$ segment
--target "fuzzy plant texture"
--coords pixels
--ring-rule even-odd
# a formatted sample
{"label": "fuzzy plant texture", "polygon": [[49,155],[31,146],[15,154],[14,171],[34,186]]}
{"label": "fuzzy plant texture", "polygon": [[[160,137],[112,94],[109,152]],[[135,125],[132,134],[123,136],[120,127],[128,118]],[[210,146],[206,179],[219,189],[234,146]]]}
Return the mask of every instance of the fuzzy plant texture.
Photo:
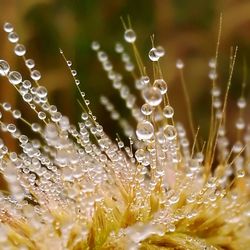
{"label": "fuzzy plant texture", "polygon": [[[47,89],[39,84],[41,74],[35,67],[34,59],[26,59],[26,47],[19,42],[19,37],[10,23],[5,23],[3,28],[9,40],[14,46],[14,53],[22,59],[30,74],[30,80],[24,80],[22,74],[11,69],[7,61],[0,59],[0,73],[16,90],[21,96],[23,100],[37,115],[37,122],[31,123],[23,116],[19,110],[13,109],[9,103],[1,103],[1,113],[11,113],[14,119],[27,124],[38,139],[31,139],[20,131],[14,123],[5,123],[1,118],[0,127],[2,131],[10,134],[18,143],[17,152],[11,152],[5,144],[4,140],[0,139],[0,171],[8,185],[6,190],[0,190],[0,249],[27,250],[45,250],[54,249],[61,250],[102,249],[127,250],[146,249],[168,249],[213,250],[218,249],[237,250],[250,249],[250,213],[249,194],[250,128],[243,119],[243,114],[247,106],[243,91],[237,102],[239,113],[235,126],[238,135],[236,143],[229,143],[226,133],[226,110],[229,91],[237,52],[235,47],[231,61],[227,88],[223,96],[217,83],[217,62],[219,42],[217,43],[215,56],[209,62],[209,77],[212,83],[211,98],[211,120],[209,134],[205,143],[199,138],[199,130],[194,124],[191,107],[183,75],[184,62],[177,60],[176,67],[180,73],[186,104],[186,113],[189,119],[190,138],[188,138],[185,128],[175,120],[174,109],[170,104],[167,84],[163,77],[159,60],[166,54],[163,47],[154,45],[154,38],[148,56],[152,63],[152,76],[148,75],[136,44],[136,34],[129,23],[124,23],[124,40],[132,46],[135,64],[120,42],[115,45],[115,51],[120,54],[125,70],[133,76],[135,87],[140,93],[137,98],[124,83],[122,75],[115,70],[107,54],[101,49],[99,42],[93,42],[92,47],[109,78],[130,111],[137,124],[135,128],[122,116],[107,97],[101,96],[101,102],[112,118],[119,122],[128,140],[123,142],[118,134],[115,141],[107,135],[90,108],[90,103],[80,88],[80,82],[77,78],[77,73],[72,67],[72,62],[68,60],[62,50],[59,50],[70,72],[81,97],[79,104],[82,110],[81,119],[77,125],[72,125],[67,117],[61,114],[55,105],[49,103]],[[138,106],[139,98],[145,102],[142,106]],[[245,82],[241,86],[244,91]]]}

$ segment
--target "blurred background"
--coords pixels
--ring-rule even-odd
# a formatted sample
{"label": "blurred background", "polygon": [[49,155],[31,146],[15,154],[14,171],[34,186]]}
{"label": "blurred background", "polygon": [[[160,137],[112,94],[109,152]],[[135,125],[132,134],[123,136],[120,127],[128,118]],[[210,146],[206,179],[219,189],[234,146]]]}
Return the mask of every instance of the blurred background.
{"label": "blurred background", "polygon": [[[81,85],[91,103],[90,107],[103,125],[106,132],[111,134],[115,137],[115,131],[119,131],[118,124],[110,119],[108,114],[99,102],[100,95],[106,95],[117,105],[116,109],[120,111],[126,117],[128,113],[116,90],[112,89],[111,84],[96,57],[90,47],[92,40],[98,40],[104,50],[108,52],[115,69],[122,69],[120,60],[114,51],[115,42],[119,41],[123,42],[123,28],[119,16],[125,17],[129,14],[138,38],[137,44],[143,57],[145,64],[150,70],[151,66],[147,55],[151,46],[150,35],[154,34],[156,43],[162,45],[166,51],[166,56],[161,61],[163,72],[169,87],[170,100],[175,108],[176,119],[187,125],[185,105],[178,72],[175,67],[176,59],[180,58],[185,62],[184,74],[192,104],[195,120],[201,127],[201,133],[205,136],[209,122],[210,94],[211,82],[208,78],[208,61],[215,53],[220,13],[223,13],[222,37],[219,55],[219,82],[224,90],[229,72],[229,62],[231,46],[239,45],[239,50],[228,107],[228,122],[232,125],[237,112],[235,108],[237,99],[241,91],[243,65],[244,59],[249,66],[250,54],[250,0],[210,0],[206,1],[194,0],[102,0],[0,0],[0,22],[1,26],[5,21],[11,22],[20,36],[20,42],[27,46],[27,57],[35,59],[36,67],[42,74],[41,84],[45,86],[48,90],[51,103],[56,104],[62,113],[68,115],[74,124],[80,117],[80,108],[77,102],[78,95],[70,74],[59,52],[59,48],[63,49],[66,55],[73,63],[73,67],[77,70]],[[22,101],[13,87],[9,85],[6,79],[0,78],[0,97],[1,103],[7,101],[24,113],[26,118],[31,122],[36,120],[35,114]],[[12,68],[23,72],[27,72],[21,59],[16,57],[13,52],[13,46],[7,40],[6,32],[0,31],[0,54],[3,59],[8,60]],[[4,134],[3,135],[12,150],[16,144]],[[133,85],[133,80],[129,76],[125,78],[127,85]],[[4,118],[11,122],[12,117]],[[129,46],[125,45],[127,49],[131,52]]]}

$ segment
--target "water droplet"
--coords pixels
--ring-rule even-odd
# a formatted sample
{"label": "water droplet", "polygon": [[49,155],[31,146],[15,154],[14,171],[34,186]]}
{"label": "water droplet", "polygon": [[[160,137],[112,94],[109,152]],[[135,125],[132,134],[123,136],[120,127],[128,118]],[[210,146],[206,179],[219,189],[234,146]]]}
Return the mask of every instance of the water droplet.
{"label": "water droplet", "polygon": [[153,111],[153,107],[146,103],[142,105],[141,110],[142,114],[147,115],[145,116],[151,115]]}
{"label": "water droplet", "polygon": [[124,50],[123,45],[119,43],[116,43],[115,47],[115,51],[118,53],[122,53]]}
{"label": "water droplet", "polygon": [[11,43],[15,43],[18,42],[19,38],[19,37],[16,32],[12,32],[8,34],[8,39]]}
{"label": "water droplet", "polygon": [[19,119],[21,116],[21,112],[18,110],[13,110],[12,115],[13,113],[13,117],[16,119]]}
{"label": "water droplet", "polygon": [[21,44],[17,44],[14,49],[14,52],[17,56],[21,56],[25,55],[26,51],[26,50],[25,46]]}
{"label": "water droplet", "polygon": [[47,117],[46,116],[45,112],[41,111],[38,113],[38,118],[42,120],[43,120]]}
{"label": "water droplet", "polygon": [[23,95],[23,99],[24,101],[29,103],[30,102],[32,101],[32,95],[29,93],[25,93],[27,94]]}
{"label": "water droplet", "polygon": [[75,70],[71,70],[71,72],[72,76],[76,76],[77,75],[77,71]]}
{"label": "water droplet", "polygon": [[95,51],[99,50],[100,49],[100,45],[97,41],[93,41],[91,45],[91,48]]}
{"label": "water droplet", "polygon": [[4,31],[8,33],[13,31],[14,29],[11,23],[6,22],[5,24],[4,22],[4,27],[3,25]]}
{"label": "water droplet", "polygon": [[6,112],[7,111],[11,110],[11,105],[9,103],[5,102],[3,104],[3,108]]}
{"label": "water droplet", "polygon": [[30,75],[33,80],[36,81],[40,80],[41,76],[41,73],[37,70],[33,70],[32,72],[31,70],[31,75]]}
{"label": "water droplet", "polygon": [[215,69],[211,69],[208,75],[209,77],[209,79],[213,80],[217,79],[217,75],[218,77],[216,70]]}
{"label": "water droplet", "polygon": [[41,86],[37,87],[36,92],[36,94],[41,98],[43,98],[47,96],[47,89],[45,88],[46,87]]}
{"label": "water droplet", "polygon": [[0,74],[3,76],[7,75],[10,69],[10,67],[8,63],[4,60],[0,60]]}
{"label": "water droplet", "polygon": [[140,121],[137,125],[136,134],[139,140],[148,140],[152,138],[154,134],[154,128],[152,124],[148,121],[142,120],[144,121]]}
{"label": "water droplet", "polygon": [[170,200],[169,198],[169,203],[172,204],[176,204],[178,201],[179,203],[180,197],[177,193],[176,195],[171,196]]}
{"label": "water droplet", "polygon": [[124,38],[126,42],[130,43],[134,43],[136,39],[136,35],[133,29],[127,29],[124,34]]}
{"label": "water droplet", "polygon": [[245,175],[245,171],[241,169],[242,170],[238,170],[237,173],[237,178],[243,178]]}
{"label": "water droplet", "polygon": [[170,141],[175,139],[177,135],[177,133],[175,127],[171,125],[167,125],[164,129],[164,133],[167,139],[170,140]]}
{"label": "water droplet", "polygon": [[245,108],[246,106],[246,99],[244,97],[240,97],[242,98],[239,98],[237,102],[237,106],[241,109]]}
{"label": "water droplet", "polygon": [[167,91],[167,86],[166,82],[162,79],[156,79],[154,82],[153,86],[159,89],[162,95],[164,95]]}
{"label": "water droplet", "polygon": [[158,57],[163,57],[165,54],[165,49],[161,46],[157,46],[156,51],[157,52],[155,52]]}
{"label": "water droplet", "polygon": [[25,60],[25,64],[27,68],[28,67],[30,69],[34,68],[35,67],[35,63],[33,59],[29,59]]}
{"label": "water droplet", "polygon": [[240,130],[244,129],[245,127],[245,122],[243,118],[241,117],[239,117],[236,122],[236,124],[235,124],[237,129]]}
{"label": "water droplet", "polygon": [[182,60],[180,59],[178,59],[176,63],[176,68],[179,69],[180,69],[184,68],[184,64]]}
{"label": "water droplet", "polygon": [[146,154],[144,150],[140,148],[141,149],[136,150],[135,155],[135,157],[138,162],[142,162],[142,161],[145,157]]}
{"label": "water droplet", "polygon": [[173,110],[172,106],[168,105],[164,107],[163,112],[164,117],[168,118],[172,118],[174,114],[174,108]]}
{"label": "water droplet", "polygon": [[22,76],[19,72],[15,71],[11,71],[8,75],[9,82],[14,85],[16,85],[22,82]]}
{"label": "water droplet", "polygon": [[218,86],[214,86],[211,91],[212,96],[217,97],[219,97],[221,93],[221,91],[219,87]]}
{"label": "water droplet", "polygon": [[22,84],[23,87],[27,89],[30,89],[32,85],[30,81],[28,80],[24,80]]}
{"label": "water droplet", "polygon": [[149,105],[153,106],[157,106],[161,103],[162,99],[162,97],[161,93],[159,89],[155,87],[150,87],[145,89],[144,89],[142,93],[144,99]]}
{"label": "water droplet", "polygon": [[157,49],[156,48],[152,48],[149,52],[149,54],[148,55],[150,60],[155,62],[156,61],[160,60],[159,59],[159,56],[157,54]]}
{"label": "water droplet", "polygon": [[7,127],[8,132],[13,133],[16,131],[16,126],[13,124],[8,124]]}
{"label": "water droplet", "polygon": [[215,69],[216,67],[216,62],[215,58],[212,58],[210,59],[208,64],[210,68]]}

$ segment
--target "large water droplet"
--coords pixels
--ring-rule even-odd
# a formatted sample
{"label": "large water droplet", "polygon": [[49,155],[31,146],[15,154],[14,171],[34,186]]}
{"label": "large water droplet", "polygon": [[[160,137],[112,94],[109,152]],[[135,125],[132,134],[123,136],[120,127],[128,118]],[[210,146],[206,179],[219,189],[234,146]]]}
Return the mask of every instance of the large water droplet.
{"label": "large water droplet", "polygon": [[10,67],[8,63],[4,60],[0,60],[0,74],[3,76],[7,75],[10,69]]}
{"label": "large water droplet", "polygon": [[158,88],[154,87],[151,87],[144,89],[142,94],[144,99],[149,105],[153,106],[157,106],[161,103],[162,99],[161,91]]}
{"label": "large water droplet", "polygon": [[148,140],[152,138],[154,133],[154,128],[152,124],[148,121],[142,120],[144,121],[140,121],[137,125],[136,134],[139,140]]}
{"label": "large water droplet", "polygon": [[20,83],[21,83],[22,79],[22,75],[18,72],[16,71],[12,71],[8,74],[8,78],[11,84],[12,83],[14,85],[16,85]]}

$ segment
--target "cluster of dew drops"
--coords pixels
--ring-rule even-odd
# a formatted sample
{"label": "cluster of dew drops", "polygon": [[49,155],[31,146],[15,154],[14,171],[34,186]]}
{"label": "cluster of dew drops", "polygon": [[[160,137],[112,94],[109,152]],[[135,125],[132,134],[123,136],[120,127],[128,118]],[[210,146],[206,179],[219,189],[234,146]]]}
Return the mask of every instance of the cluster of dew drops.
{"label": "cluster of dew drops", "polygon": [[[171,105],[168,96],[168,86],[162,75],[158,61],[166,54],[163,46],[153,46],[149,51],[148,56],[153,65],[155,73],[151,80],[144,68],[141,58],[135,45],[136,35],[132,28],[125,29],[124,38],[127,43],[131,44],[134,50],[137,62],[141,71],[139,75],[133,61],[121,43],[115,44],[115,51],[120,55],[126,71],[130,73],[134,79],[135,88],[140,92],[145,103],[141,107],[137,105],[137,96],[131,92],[129,86],[124,83],[122,75],[115,70],[106,52],[102,50],[99,42],[93,42],[92,47],[112,83],[113,88],[117,90],[137,123],[135,131],[128,121],[124,119],[107,97],[101,96],[101,102],[114,120],[118,120],[130,140],[130,147],[124,147],[124,143],[118,138],[118,149],[104,132],[102,126],[98,124],[89,107],[90,102],[85,97],[85,93],[80,90],[80,81],[76,78],[77,72],[71,68],[72,62],[67,60],[62,50],[61,52],[69,68],[77,88],[80,92],[84,104],[82,116],[83,123],[79,123],[80,131],[69,123],[69,119],[58,112],[56,106],[49,104],[47,90],[37,82],[42,78],[40,72],[36,70],[34,60],[25,58],[26,50],[25,46],[19,43],[19,37],[10,23],[4,23],[4,29],[8,34],[8,40],[14,44],[14,52],[17,56],[22,57],[30,73],[31,79],[35,82],[36,87],[28,80],[23,80],[21,74],[17,71],[11,71],[8,63],[4,60],[0,60],[0,74],[7,78],[20,94],[25,102],[37,113],[38,119],[44,123],[45,131],[39,123],[29,124],[34,132],[39,132],[49,145],[58,149],[68,146],[72,152],[71,158],[67,159],[68,155],[58,155],[57,161],[54,162],[48,158],[42,156],[41,152],[37,153],[41,147],[39,141],[29,142],[29,138],[21,133],[14,124],[4,124],[1,120],[1,129],[10,133],[19,140],[27,156],[24,161],[31,157],[33,166],[38,165],[40,160],[47,167],[39,170],[40,176],[44,175],[45,179],[42,188],[47,192],[57,193],[57,185],[59,185],[61,176],[56,164],[64,167],[68,164],[75,166],[82,164],[91,165],[91,169],[87,170],[80,168],[74,172],[76,179],[88,170],[88,175],[92,175],[92,181],[99,184],[108,180],[108,175],[104,169],[94,162],[93,167],[90,161],[97,161],[104,164],[110,161],[116,166],[115,170],[118,175],[124,171],[128,171],[126,178],[133,181],[133,172],[137,171],[135,163],[142,166],[140,173],[142,177],[137,179],[142,188],[146,188],[143,182],[146,174],[150,171],[152,172],[149,188],[152,191],[163,176],[167,167],[175,166],[183,160],[187,163],[189,176],[198,176],[201,170],[201,166],[204,160],[204,154],[200,151],[196,152],[194,161],[190,148],[190,144],[183,126],[174,122],[174,109]],[[225,126],[219,129],[218,147],[222,153],[222,158],[226,159],[230,153]],[[216,119],[221,119],[223,102],[220,97],[221,91],[215,83],[211,93],[214,100],[213,104],[216,114]],[[241,95],[237,104],[240,110],[236,126],[237,130],[242,131],[246,127],[243,118],[243,111],[246,106],[245,96]],[[4,103],[0,106],[7,112],[11,112],[15,119],[20,119],[27,123],[19,110],[12,110],[10,103]],[[234,147],[234,152],[239,153],[243,147],[243,140],[250,143],[250,128],[243,138],[239,138]],[[213,81],[217,78],[216,63],[213,58],[209,63],[209,78]],[[239,156],[235,166],[239,177],[244,177],[244,162]],[[68,132],[80,146],[76,149],[68,145],[69,137]],[[171,204],[175,204],[180,200],[177,193],[172,195],[168,201]],[[0,147],[2,157],[8,153],[8,149],[1,140]],[[17,162],[18,157],[16,153],[9,153],[10,161]],[[30,173],[29,182],[34,184],[37,178],[36,174]],[[184,68],[184,63],[177,59],[176,66],[180,71]],[[96,196],[87,203],[93,211],[93,202],[101,198]],[[92,185],[88,183],[84,187],[87,192],[94,192]],[[79,206],[89,215],[84,202],[79,202]],[[96,144],[92,143],[89,135],[89,131],[96,140]],[[65,171],[65,178],[71,180],[72,176]],[[51,177],[56,186],[50,182],[50,186],[46,185]],[[139,199],[144,200],[139,190],[137,194]],[[50,152],[49,147],[43,146],[44,151]],[[168,231],[175,231],[172,223]],[[127,169],[127,157],[131,160]],[[118,163],[121,159],[125,164]],[[233,173],[228,172],[228,178]],[[162,183],[168,188],[168,183]],[[73,199],[78,195],[72,194]],[[119,150],[124,150],[125,155]],[[85,156],[90,156],[91,160]],[[162,203],[167,202],[163,199]]]}

